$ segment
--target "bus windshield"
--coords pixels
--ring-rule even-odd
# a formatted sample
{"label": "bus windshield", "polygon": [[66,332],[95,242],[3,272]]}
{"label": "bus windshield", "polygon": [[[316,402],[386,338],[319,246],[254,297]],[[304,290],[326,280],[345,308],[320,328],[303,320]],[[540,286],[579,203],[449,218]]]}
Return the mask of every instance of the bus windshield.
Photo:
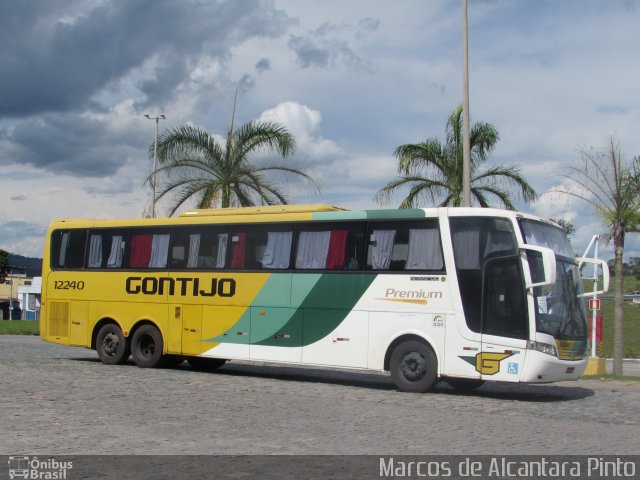
{"label": "bus windshield", "polygon": [[[520,222],[526,243],[551,248],[556,252],[556,284],[534,288],[533,292],[536,303],[536,326],[538,332],[547,333],[559,340],[585,340],[588,335],[588,325],[584,302],[577,296],[583,292],[581,276],[567,237],[561,229],[545,223],[522,219]],[[532,279],[534,283],[544,277],[543,272],[542,257],[531,251],[528,256]]]}

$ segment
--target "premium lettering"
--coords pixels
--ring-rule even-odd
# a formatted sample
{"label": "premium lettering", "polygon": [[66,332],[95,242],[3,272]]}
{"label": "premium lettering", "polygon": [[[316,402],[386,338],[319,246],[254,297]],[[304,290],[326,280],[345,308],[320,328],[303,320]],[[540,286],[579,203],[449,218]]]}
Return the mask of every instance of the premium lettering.
{"label": "premium lettering", "polygon": [[176,277],[178,278],[164,277],[160,278],[154,277],[127,277],[125,284],[125,289],[128,294],[157,295],[181,296],[226,297],[234,297],[236,289],[236,281],[232,278],[217,278],[205,279],[186,277]]}
{"label": "premium lettering", "polygon": [[422,289],[414,290],[397,290],[393,288],[387,288],[385,292],[385,298],[413,299],[439,299],[443,297],[442,291],[426,291]]}

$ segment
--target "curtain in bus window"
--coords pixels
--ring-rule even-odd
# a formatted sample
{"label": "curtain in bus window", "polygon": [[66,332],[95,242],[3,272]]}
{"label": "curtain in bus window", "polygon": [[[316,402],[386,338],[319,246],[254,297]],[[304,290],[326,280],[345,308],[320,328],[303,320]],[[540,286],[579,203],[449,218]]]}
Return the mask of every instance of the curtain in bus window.
{"label": "curtain in bus window", "polygon": [[326,269],[341,269],[344,267],[346,255],[346,245],[348,234],[348,230],[333,230],[331,232],[326,263]]}
{"label": "curtain in bus window", "polygon": [[153,235],[152,241],[151,254],[149,264],[149,268],[166,268],[168,256],[170,240],[170,234],[163,234],[161,235]]}
{"label": "curtain in bus window", "polygon": [[146,268],[149,266],[149,262],[151,255],[153,235],[149,234],[143,234],[139,235],[134,235],[131,244],[131,249],[130,268]]}
{"label": "curtain in bus window", "polygon": [[117,235],[112,237],[110,254],[107,263],[107,268],[119,268],[122,266],[122,262],[124,247],[124,242],[122,236]]}
{"label": "curtain in bus window", "polygon": [[331,234],[331,231],[319,231],[317,232],[301,232],[298,241],[298,247],[296,255],[296,263],[295,267],[298,269],[321,269],[326,267],[328,252]]}
{"label": "curtain in bus window", "polygon": [[407,270],[442,270],[444,265],[440,245],[439,229],[409,229],[409,235],[408,256],[405,268]]}
{"label": "curtain in bus window", "polygon": [[102,265],[102,236],[100,235],[92,234],[90,237],[90,241],[89,254],[87,262],[87,268],[100,268]]}
{"label": "curtain in bus window", "polygon": [[370,247],[371,251],[371,263],[373,269],[389,269],[396,230],[373,230],[373,236],[374,240]]}
{"label": "curtain in bus window", "polygon": [[62,235],[60,250],[59,255],[59,260],[58,264],[60,267],[64,267],[66,262],[66,252],[68,247],[69,239],[69,232],[64,232]]}
{"label": "curtain in bus window", "polygon": [[479,241],[480,237],[480,231],[476,228],[471,228],[467,229],[461,229],[453,232],[453,239],[454,256],[457,269],[480,269]]}
{"label": "curtain in bus window", "polygon": [[198,264],[198,258],[200,247],[200,238],[201,238],[200,234],[191,234],[189,238],[189,250],[187,264],[187,268],[197,268]]}
{"label": "curtain in bus window", "polygon": [[218,234],[218,245],[216,263],[215,268],[224,268],[225,264],[227,248],[228,240],[228,232],[223,234]]}
{"label": "curtain in bus window", "polygon": [[292,236],[293,232],[268,232],[267,243],[262,259],[262,266],[266,269],[285,269],[289,268],[290,256],[292,241]]}
{"label": "curtain in bus window", "polygon": [[235,233],[232,238],[232,251],[231,268],[245,268],[245,261],[246,239],[246,233]]}

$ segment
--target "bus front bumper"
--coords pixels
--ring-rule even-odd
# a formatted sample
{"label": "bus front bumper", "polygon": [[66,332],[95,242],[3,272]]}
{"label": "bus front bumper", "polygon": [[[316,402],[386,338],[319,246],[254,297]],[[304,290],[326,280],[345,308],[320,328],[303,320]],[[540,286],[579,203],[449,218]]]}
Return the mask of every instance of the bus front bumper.
{"label": "bus front bumper", "polygon": [[524,371],[520,382],[527,383],[546,383],[579,379],[586,368],[588,360],[586,357],[579,360],[562,360],[556,357],[538,351],[528,350]]}

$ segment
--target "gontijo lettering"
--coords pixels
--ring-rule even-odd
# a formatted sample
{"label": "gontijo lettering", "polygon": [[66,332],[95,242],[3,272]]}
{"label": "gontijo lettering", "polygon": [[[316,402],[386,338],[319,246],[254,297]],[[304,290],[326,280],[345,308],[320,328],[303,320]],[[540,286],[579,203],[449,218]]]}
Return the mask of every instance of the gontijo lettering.
{"label": "gontijo lettering", "polygon": [[166,277],[141,277],[134,276],[126,278],[125,289],[128,294],[159,295],[164,295],[166,292],[168,295],[191,296],[200,296],[211,297],[215,296],[226,297],[234,297],[236,290],[236,281],[232,278],[211,278],[210,281],[203,280],[201,284],[201,278],[181,277],[174,278]]}

